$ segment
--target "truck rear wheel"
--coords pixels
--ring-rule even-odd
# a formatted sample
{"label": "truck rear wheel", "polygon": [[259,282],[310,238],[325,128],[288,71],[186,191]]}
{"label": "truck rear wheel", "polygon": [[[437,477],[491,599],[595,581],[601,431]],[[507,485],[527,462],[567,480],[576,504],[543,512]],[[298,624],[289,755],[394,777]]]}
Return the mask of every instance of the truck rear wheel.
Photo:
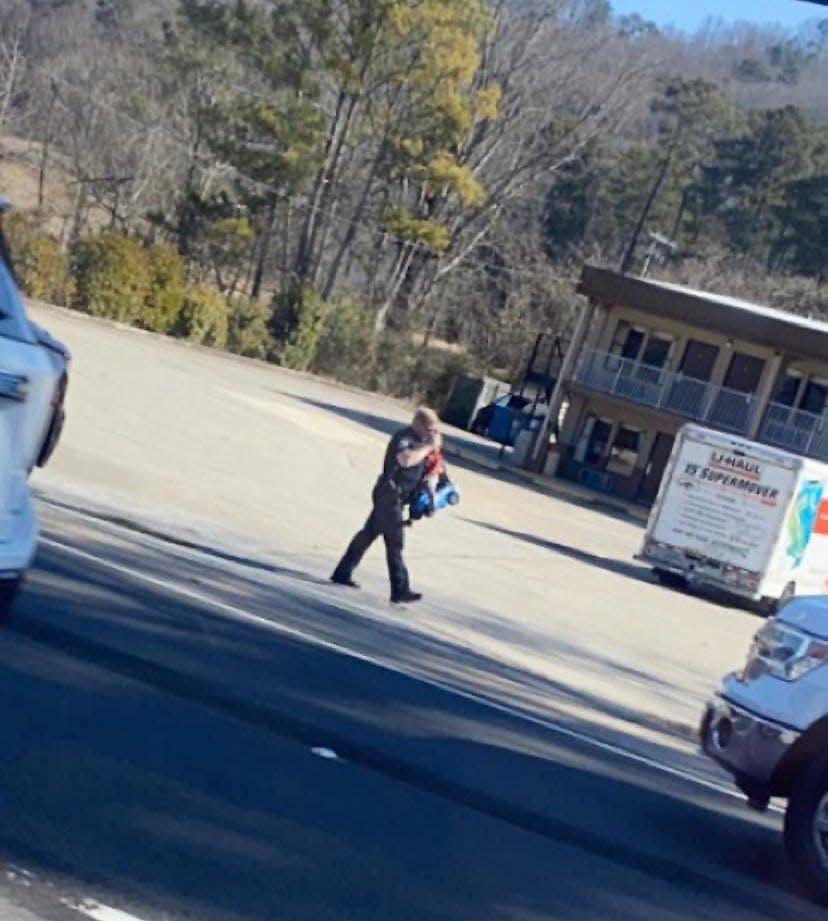
{"label": "truck rear wheel", "polygon": [[828,757],[822,757],[806,768],[795,782],[789,800],[785,816],[784,835],[787,852],[793,871],[810,894],[822,904],[828,905]]}
{"label": "truck rear wheel", "polygon": [[688,585],[687,579],[680,575],[663,569],[655,568],[653,572],[660,584],[666,587],[678,590],[685,590]]}

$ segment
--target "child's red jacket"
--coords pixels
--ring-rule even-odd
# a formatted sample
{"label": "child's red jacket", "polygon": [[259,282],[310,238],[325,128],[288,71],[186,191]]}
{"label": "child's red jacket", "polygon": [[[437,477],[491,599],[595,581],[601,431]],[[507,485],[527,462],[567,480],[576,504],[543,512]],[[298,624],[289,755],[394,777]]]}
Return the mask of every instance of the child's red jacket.
{"label": "child's red jacket", "polygon": [[435,477],[439,478],[445,473],[446,467],[444,457],[440,449],[434,448],[426,458],[425,465],[424,476],[427,478]]}

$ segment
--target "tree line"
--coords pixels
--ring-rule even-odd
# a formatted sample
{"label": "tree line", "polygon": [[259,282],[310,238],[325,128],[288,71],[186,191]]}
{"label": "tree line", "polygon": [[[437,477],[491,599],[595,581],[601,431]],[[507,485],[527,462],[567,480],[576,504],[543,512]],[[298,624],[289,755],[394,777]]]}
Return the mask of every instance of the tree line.
{"label": "tree line", "polygon": [[[18,218],[15,233],[25,286],[34,294],[158,329],[399,393],[438,396],[450,374],[465,367],[511,376],[537,331],[565,332],[573,311],[573,277],[587,258],[818,313],[826,311],[823,287],[828,263],[828,102],[818,90],[828,75],[828,22],[794,34],[743,27],[706,29],[691,37],[662,32],[640,17],[616,17],[606,0],[9,0],[0,12],[0,154],[21,138],[37,185],[34,206]],[[46,193],[57,175],[62,179],[60,202]]]}

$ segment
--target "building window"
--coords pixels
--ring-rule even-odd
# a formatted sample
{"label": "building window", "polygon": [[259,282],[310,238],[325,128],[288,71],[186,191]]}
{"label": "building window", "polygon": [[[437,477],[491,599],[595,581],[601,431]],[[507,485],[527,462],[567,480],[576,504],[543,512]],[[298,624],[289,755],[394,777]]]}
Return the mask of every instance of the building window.
{"label": "building window", "polygon": [[815,378],[809,380],[805,387],[801,400],[799,408],[803,411],[817,415],[822,415],[826,407],[826,402],[828,399],[828,382]]}
{"label": "building window", "polygon": [[650,335],[643,353],[641,360],[644,365],[660,369],[664,368],[668,361],[673,347],[673,339],[662,334],[654,333]]}
{"label": "building window", "polygon": [[788,371],[783,379],[779,384],[773,402],[791,408],[795,406],[802,380],[801,376],[798,372],[792,371]]}
{"label": "building window", "polygon": [[640,453],[642,434],[639,430],[620,425],[611,446],[606,471],[625,478],[632,476],[636,468]]}
{"label": "building window", "polygon": [[622,359],[624,364],[637,360],[646,336],[646,332],[643,328],[631,326],[627,321],[619,321],[609,352],[611,357],[606,360],[607,367],[617,370],[622,364]]}
{"label": "building window", "polygon": [[613,371],[620,371],[625,375],[635,372],[640,377],[651,377],[654,369],[662,370],[668,363],[674,346],[673,338],[662,333],[650,332],[641,327],[633,326],[625,321],[619,321],[605,364],[607,368]]}

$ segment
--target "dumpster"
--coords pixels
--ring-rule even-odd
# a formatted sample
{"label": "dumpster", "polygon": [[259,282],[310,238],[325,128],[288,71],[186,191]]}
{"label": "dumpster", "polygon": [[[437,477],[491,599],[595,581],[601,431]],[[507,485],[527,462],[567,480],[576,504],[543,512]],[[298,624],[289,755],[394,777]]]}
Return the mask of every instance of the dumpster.
{"label": "dumpster", "polygon": [[500,394],[509,389],[508,383],[492,378],[467,375],[461,375],[454,379],[452,389],[441,414],[442,422],[460,428],[469,429],[481,408],[495,400]]}

